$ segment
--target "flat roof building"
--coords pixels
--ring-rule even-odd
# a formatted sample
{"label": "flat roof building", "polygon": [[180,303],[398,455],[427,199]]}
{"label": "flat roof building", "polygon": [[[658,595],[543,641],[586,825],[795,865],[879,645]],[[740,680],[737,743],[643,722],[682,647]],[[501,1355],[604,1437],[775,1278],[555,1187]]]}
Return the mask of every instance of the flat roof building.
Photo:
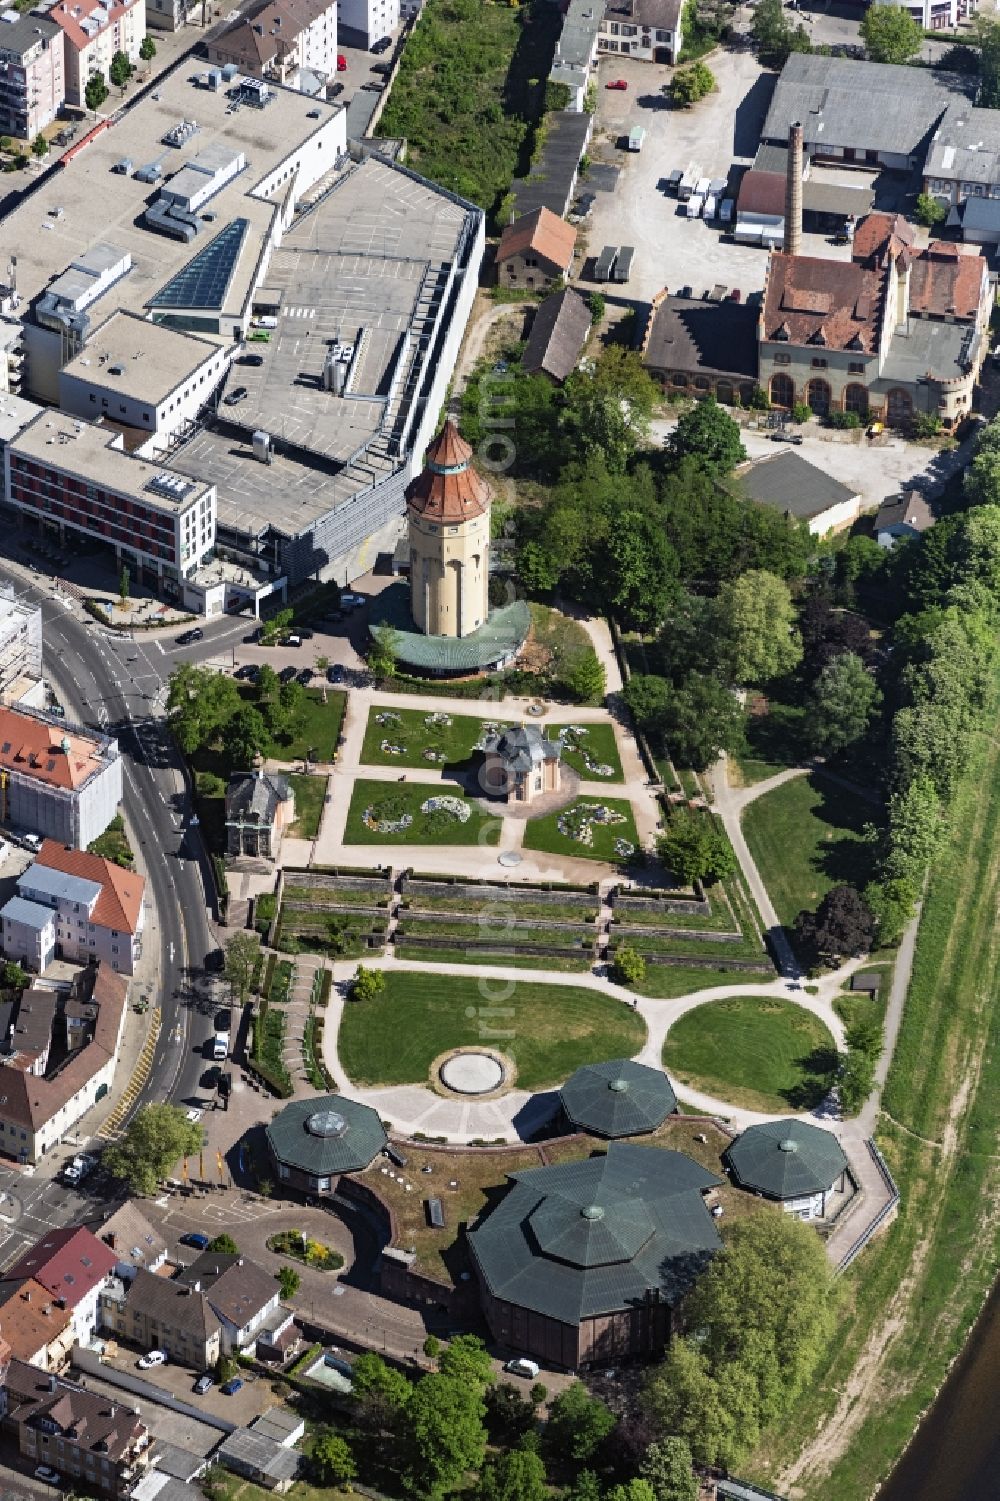
{"label": "flat roof building", "polygon": [[735,494],[778,511],[791,518],[805,522],[811,535],[823,536],[849,525],[859,516],[861,507],[861,493],[843,484],[796,452],[785,450],[737,467],[723,487]]}

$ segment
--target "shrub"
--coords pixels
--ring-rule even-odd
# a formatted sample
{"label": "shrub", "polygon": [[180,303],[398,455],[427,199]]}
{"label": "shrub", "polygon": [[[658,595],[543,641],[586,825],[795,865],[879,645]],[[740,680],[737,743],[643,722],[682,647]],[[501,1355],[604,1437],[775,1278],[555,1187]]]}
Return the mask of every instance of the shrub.
{"label": "shrub", "polygon": [[836,429],[858,429],[861,425],[861,419],[858,413],[846,411],[831,411],[826,418],[827,425]]}
{"label": "shrub", "polygon": [[646,962],[643,955],[625,941],[618,945],[611,967],[611,977],[616,983],[634,988],[644,981],[646,974]]}
{"label": "shrub", "polygon": [[947,216],[947,208],[939,200],[929,193],[921,192],[917,198],[914,216],[918,222],[928,227],[932,227],[943,222]]}
{"label": "shrub", "polygon": [[942,429],[942,423],[940,417],[935,413],[915,413],[911,419],[910,426],[911,435],[916,438],[930,438],[938,436]]}
{"label": "shrub", "polygon": [[792,421],[799,423],[804,423],[809,421],[813,415],[812,410],[807,403],[797,402],[792,406],[790,414]]}

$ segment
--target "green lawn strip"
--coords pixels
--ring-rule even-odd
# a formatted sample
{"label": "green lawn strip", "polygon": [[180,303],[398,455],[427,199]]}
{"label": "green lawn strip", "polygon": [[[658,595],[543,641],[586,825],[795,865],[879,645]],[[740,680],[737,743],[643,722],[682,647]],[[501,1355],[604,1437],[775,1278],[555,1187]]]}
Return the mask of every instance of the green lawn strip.
{"label": "green lawn strip", "polygon": [[[632,988],[639,994],[654,998],[669,999],[723,986],[766,983],[769,974],[762,969],[760,973],[744,970],[727,969],[712,964],[707,954],[705,964],[697,966],[647,964],[644,980]],[[710,958],[720,957],[714,949]]]}
{"label": "green lawn strip", "polygon": [[802,908],[813,909],[831,888],[846,881],[863,887],[871,873],[871,849],[863,840],[863,829],[875,816],[874,806],[824,777],[795,777],[749,804],[743,815],[743,827],[749,848],[781,922],[789,928]]}
{"label": "green lawn strip", "polygon": [[[430,769],[464,764],[470,760],[485,723],[501,722],[489,715],[456,713],[449,715],[451,724],[426,723],[440,717],[421,710],[376,705],[370,708],[361,753],[362,764]],[[399,747],[403,754],[395,755],[381,749],[383,742]],[[428,759],[423,753],[429,749],[444,760]],[[379,715],[390,720],[386,725],[377,723]]]}
{"label": "green lawn strip", "polygon": [[325,775],[291,774],[288,779],[294,795],[296,818],[288,830],[289,836],[315,840],[318,833],[329,779]]}
{"label": "green lawn strip", "polygon": [[581,955],[580,960],[564,956],[500,952],[495,955],[474,952],[466,949],[428,948],[421,945],[409,944],[404,939],[395,945],[396,958],[409,960],[462,964],[484,968],[495,967],[529,968],[570,973],[581,973],[589,971],[592,962],[589,956]]}
{"label": "green lawn strip", "polygon": [[474,977],[391,971],[385,973],[386,986],[374,1001],[345,1006],[338,1041],[340,1060],[351,1079],[360,1084],[397,1084],[425,1082],[432,1059],[449,1048],[483,1043],[485,1037],[517,1061],[519,1087],[535,1090],[561,1082],[584,1060],[632,1056],[642,1047],[646,1031],[640,1017],[613,997],[579,987],[519,982],[501,1004],[486,1001]]}
{"label": "green lawn strip", "polygon": [[507,946],[514,948],[519,944],[545,944],[561,947],[568,947],[583,944],[593,945],[596,929],[561,924],[546,928],[492,922],[481,924],[474,919],[464,923],[439,921],[435,919],[422,920],[403,914],[395,931],[409,937],[429,937],[458,938],[472,942],[486,942],[500,947]]}
{"label": "green lawn strip", "polygon": [[846,1030],[858,1022],[872,1020],[881,1028],[885,1021],[886,999],[883,993],[874,998],[864,994],[852,992],[837,996],[832,1003]]}
{"label": "green lawn strip", "polygon": [[[568,721],[578,727],[581,733],[564,749],[562,759],[585,780],[612,783],[624,781],[624,774],[612,725],[605,722],[579,724],[575,721]],[[600,776],[586,766],[583,751],[590,755],[592,761],[612,767],[612,773],[607,776]],[[561,727],[559,723],[547,725],[546,734],[555,740]]]}
{"label": "green lawn strip", "polygon": [[622,926],[656,929],[663,928],[677,928],[721,932],[736,932],[740,926],[738,918],[718,895],[710,899],[712,910],[708,916],[697,913],[672,910],[662,903],[651,901],[631,906],[624,904],[619,898],[612,908],[615,923]]}
{"label": "green lawn strip", "polygon": [[[510,900],[518,918],[523,918],[585,923],[593,922],[598,912],[597,907],[584,904],[576,906],[565,903],[550,903],[526,901],[517,887],[511,887]],[[408,900],[405,895],[401,905],[402,912],[454,913],[475,915],[477,911],[476,895],[448,897],[427,897],[415,894]],[[481,905],[496,910],[500,900],[494,895],[483,895]]]}
{"label": "green lawn strip", "polygon": [[[1000,1051],[1000,953],[996,941],[996,914],[1000,898],[1000,799],[996,794],[1000,765],[998,744],[983,735],[953,802],[951,834],[935,865],[922,916],[912,976],[884,1100],[877,1136],[902,1196],[898,1214],[887,1235],[878,1237],[843,1277],[846,1299],[827,1358],[778,1431],[768,1434],[745,1474],[763,1484],[773,1484],[810,1438],[824,1429],[869,1341],[890,1317],[896,1327],[879,1375],[877,1396],[834,1468],[809,1474],[797,1484],[806,1501],[853,1501],[874,1491],[904,1448],[979,1312],[996,1272],[996,1210],[1000,1197],[1000,1160],[995,1149],[1000,1127],[1000,1083],[992,1063]],[[953,1150],[947,1155],[916,1137],[940,1138],[947,1123]],[[1000,704],[1000,680],[995,680],[986,722],[995,723]]]}
{"label": "green lawn strip", "polygon": [[382,883],[369,891],[346,887],[339,887],[326,890],[311,890],[285,885],[284,903],[287,908],[307,911],[312,905],[327,910],[344,907],[385,908],[390,900],[386,883]]}
{"label": "green lawn strip", "polygon": [[88,846],[88,851],[126,868],[132,868],[134,861],[134,855],[127,837],[123,816],[119,813],[114,817],[106,830]]}
{"label": "green lawn strip", "polygon": [[663,1051],[664,1065],[678,1080],[739,1107],[771,1112],[814,1108],[826,1094],[835,1076],[837,1054],[832,1036],[821,1021],[795,1003],[776,997],[744,996],[709,1002],[686,1013],[671,1026]]}
{"label": "green lawn strip", "polygon": [[674,938],[650,933],[632,934],[623,933],[613,926],[609,937],[613,948],[624,943],[642,953],[659,953],[687,957],[696,961],[703,956],[707,959],[718,958],[742,959],[747,958],[765,960],[767,955],[762,945],[752,938],[742,938],[738,941],[715,942],[710,934],[703,940]]}
{"label": "green lawn strip", "polygon": [[738,768],[740,785],[747,786],[754,785],[771,777],[787,769],[787,763],[780,763],[753,757],[737,758],[736,764]]}
{"label": "green lawn strip", "polygon": [[[638,838],[631,803],[620,799],[599,799],[588,797],[581,798],[561,813],[553,813],[527,821],[522,848],[562,855],[600,860],[613,863],[621,863],[621,858],[615,851],[615,839],[623,839],[638,847]],[[605,806],[610,810],[624,815],[624,822],[606,825],[591,823],[592,843],[586,844],[561,833],[557,823],[564,814],[585,806]]]}
{"label": "green lawn strip", "polygon": [[[452,783],[440,788],[373,781],[358,778],[355,782],[346,822],[344,843],[385,844],[483,845],[496,848],[501,826],[499,819],[484,814]],[[423,802],[436,795],[454,797],[469,803],[470,815],[466,823],[444,812],[425,814],[420,811]],[[373,832],[363,821],[365,810],[371,806],[386,818],[394,819],[409,813],[414,821],[404,831],[396,833]]]}

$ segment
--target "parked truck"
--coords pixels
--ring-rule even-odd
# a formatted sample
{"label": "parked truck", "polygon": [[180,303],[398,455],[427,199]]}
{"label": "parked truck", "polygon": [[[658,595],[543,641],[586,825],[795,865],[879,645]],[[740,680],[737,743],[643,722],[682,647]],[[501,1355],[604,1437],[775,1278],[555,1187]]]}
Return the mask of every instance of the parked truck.
{"label": "parked truck", "polygon": [[634,247],[624,246],[619,249],[612,273],[611,280],[616,283],[624,283],[628,281],[635,252]]}
{"label": "parked truck", "polygon": [[598,282],[606,282],[611,278],[618,252],[618,247],[605,245],[596,261],[594,272],[594,280]]}
{"label": "parked truck", "polygon": [[685,170],[678,185],[677,192],[678,198],[684,202],[689,200],[701,175],[701,168],[696,164],[690,164]]}
{"label": "parked truck", "polygon": [[641,151],[646,135],[646,131],[644,127],[637,125],[631,128],[628,138],[628,148],[630,152],[637,152]]}

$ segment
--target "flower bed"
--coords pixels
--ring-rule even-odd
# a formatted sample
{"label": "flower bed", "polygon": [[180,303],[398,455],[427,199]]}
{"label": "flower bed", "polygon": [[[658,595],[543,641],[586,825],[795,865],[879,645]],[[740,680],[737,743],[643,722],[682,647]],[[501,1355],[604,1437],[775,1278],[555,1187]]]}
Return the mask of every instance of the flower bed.
{"label": "flower bed", "polygon": [[321,1270],[338,1270],[344,1266],[344,1257],[321,1242],[308,1237],[298,1230],[286,1230],[271,1236],[266,1243],[267,1249],[277,1254],[289,1256],[314,1269]]}

